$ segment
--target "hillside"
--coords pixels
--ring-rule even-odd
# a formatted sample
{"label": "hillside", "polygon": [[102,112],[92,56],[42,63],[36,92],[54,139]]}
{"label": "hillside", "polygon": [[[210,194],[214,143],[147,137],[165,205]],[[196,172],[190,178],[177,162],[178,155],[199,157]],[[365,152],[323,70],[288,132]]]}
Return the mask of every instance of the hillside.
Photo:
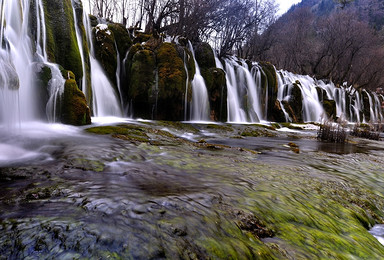
{"label": "hillside", "polygon": [[384,24],[384,5],[381,1],[375,0],[336,1],[332,0],[303,0],[302,2],[294,6],[263,33],[256,43],[261,51],[258,56],[247,57],[253,59],[270,61],[279,68],[302,74],[306,74],[326,79],[330,79],[339,85],[346,84],[361,88],[375,89],[382,86],[384,81],[382,74],[384,51],[384,41],[382,35],[382,28]]}

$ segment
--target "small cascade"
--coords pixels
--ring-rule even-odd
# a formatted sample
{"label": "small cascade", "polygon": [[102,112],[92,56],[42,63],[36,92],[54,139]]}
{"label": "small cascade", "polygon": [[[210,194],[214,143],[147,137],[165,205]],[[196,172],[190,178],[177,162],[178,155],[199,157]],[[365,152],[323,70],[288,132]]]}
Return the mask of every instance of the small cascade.
{"label": "small cascade", "polygon": [[216,58],[216,66],[219,66],[226,71],[226,80],[228,92],[228,121],[240,123],[249,122],[260,122],[263,118],[260,100],[261,86],[261,69],[257,64],[253,64],[250,72],[248,65],[244,60],[236,60],[234,57],[230,58],[224,59],[225,69],[221,66],[221,62]]}
{"label": "small cascade", "polygon": [[245,111],[242,108],[240,104],[238,90],[237,85],[237,81],[235,72],[235,68],[232,60],[226,59],[224,60],[225,64],[226,77],[227,91],[228,92],[227,96],[228,102],[227,100],[228,114],[228,121],[231,122],[247,122],[246,115]]}
{"label": "small cascade", "polygon": [[204,79],[201,74],[199,66],[196,60],[194,51],[192,46],[189,41],[189,48],[192,53],[193,58],[195,63],[195,68],[196,70],[194,78],[192,81],[192,96],[191,119],[194,121],[209,121],[210,117],[210,110],[209,103],[208,94],[206,86]]}
{"label": "small cascade", "polygon": [[289,87],[289,84],[286,84],[282,75],[282,73],[277,73],[278,87],[277,99],[280,104],[280,108],[281,107],[285,117],[286,122],[291,122],[292,120],[286,110],[282,102],[284,99],[284,93],[287,88],[288,85]]}
{"label": "small cascade", "polygon": [[[90,57],[91,77],[92,89],[93,111],[94,116],[100,117],[101,116],[117,116],[121,117],[122,113],[118,96],[117,94],[101,66],[95,57],[92,36],[91,28],[89,19],[85,16],[83,16],[84,21],[83,22],[86,29],[86,34],[89,45],[90,52],[89,59]],[[103,24],[99,24],[96,28],[96,30],[107,30],[107,26]]]}

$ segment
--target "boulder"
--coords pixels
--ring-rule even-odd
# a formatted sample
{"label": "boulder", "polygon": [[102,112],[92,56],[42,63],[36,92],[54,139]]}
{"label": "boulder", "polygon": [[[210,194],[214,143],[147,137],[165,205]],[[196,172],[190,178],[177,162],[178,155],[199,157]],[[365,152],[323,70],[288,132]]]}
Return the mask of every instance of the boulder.
{"label": "boulder", "polygon": [[64,91],[62,99],[61,108],[61,122],[65,124],[78,125],[86,125],[91,123],[90,111],[83,93],[77,86],[75,79],[71,76],[70,78],[65,81]]}

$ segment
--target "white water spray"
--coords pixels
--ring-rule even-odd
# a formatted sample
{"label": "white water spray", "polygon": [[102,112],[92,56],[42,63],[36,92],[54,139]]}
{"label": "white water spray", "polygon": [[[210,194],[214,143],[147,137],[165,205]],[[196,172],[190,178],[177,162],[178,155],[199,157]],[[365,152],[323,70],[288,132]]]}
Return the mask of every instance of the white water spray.
{"label": "white water spray", "polygon": [[195,63],[196,72],[193,80],[192,81],[192,96],[191,119],[194,121],[209,121],[209,116],[210,110],[209,103],[208,94],[205,82],[201,74],[199,66],[195,58],[195,54],[191,43],[189,43],[189,48],[192,53],[193,58]]}

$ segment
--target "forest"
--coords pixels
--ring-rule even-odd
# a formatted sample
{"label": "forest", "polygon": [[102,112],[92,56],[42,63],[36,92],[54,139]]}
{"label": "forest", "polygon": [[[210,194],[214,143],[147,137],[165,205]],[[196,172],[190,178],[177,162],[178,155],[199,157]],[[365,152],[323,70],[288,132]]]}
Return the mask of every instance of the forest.
{"label": "forest", "polygon": [[310,75],[320,79],[332,80],[337,85],[352,85],[356,88],[364,88],[372,90],[382,87],[384,79],[381,72],[384,60],[383,39],[382,27],[384,23],[383,15],[384,5],[380,0],[305,0],[294,6],[285,14],[277,17],[278,5],[275,0],[152,0],[148,1],[140,0],[133,1],[125,0],[88,0],[84,5],[90,6],[91,12],[98,17],[121,23],[133,30],[155,35],[180,36],[186,37],[193,42],[209,42],[217,51],[220,56],[234,55],[254,61],[269,61],[279,69],[284,69],[295,73]]}

